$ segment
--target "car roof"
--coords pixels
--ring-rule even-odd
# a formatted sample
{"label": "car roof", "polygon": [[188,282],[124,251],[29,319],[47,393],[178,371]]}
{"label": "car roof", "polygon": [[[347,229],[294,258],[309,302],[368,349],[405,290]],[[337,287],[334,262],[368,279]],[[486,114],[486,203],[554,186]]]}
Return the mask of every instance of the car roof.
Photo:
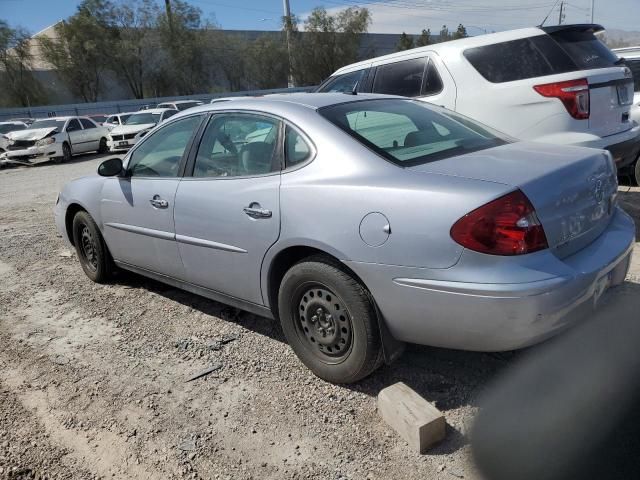
{"label": "car roof", "polygon": [[199,100],[179,100],[175,101],[172,101],[162,102],[157,105],[170,104],[176,104],[191,103],[196,102],[203,103]]}
{"label": "car roof", "polygon": [[25,123],[19,120],[11,120],[7,121],[0,121],[0,125],[10,125],[21,124],[25,124]]}
{"label": "car roof", "polygon": [[613,52],[620,57],[624,57],[631,58],[640,57],[640,46],[634,46],[630,47],[626,47],[622,48],[612,49]]}
{"label": "car roof", "polygon": [[289,106],[293,106],[307,108],[313,110],[317,110],[324,107],[358,101],[377,99],[388,99],[411,100],[405,97],[379,94],[359,93],[356,95],[341,93],[316,93],[299,92],[295,93],[285,93],[271,94],[263,96],[247,96],[238,98],[232,102],[219,102],[212,104],[204,104],[184,111],[172,118],[176,118],[195,113],[230,109],[253,110],[274,110],[281,111]]}
{"label": "car roof", "polygon": [[423,52],[434,52],[438,54],[443,54],[470,48],[482,46],[546,34],[543,30],[537,27],[529,27],[525,28],[505,31],[463,38],[402,51],[382,56],[377,57],[351,64],[343,67],[334,72],[333,76],[368,67],[374,62],[398,59],[408,55]]}
{"label": "car roof", "polygon": [[130,112],[131,115],[136,114],[156,113],[160,114],[166,111],[171,110],[177,110],[173,108],[154,108],[150,109],[142,110],[134,112]]}

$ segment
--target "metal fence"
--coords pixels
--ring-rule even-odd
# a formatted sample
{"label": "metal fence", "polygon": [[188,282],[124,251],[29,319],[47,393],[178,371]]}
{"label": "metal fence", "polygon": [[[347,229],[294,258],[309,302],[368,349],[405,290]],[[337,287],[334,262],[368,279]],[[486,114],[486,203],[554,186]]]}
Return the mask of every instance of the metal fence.
{"label": "metal fence", "polygon": [[135,111],[146,105],[151,105],[178,100],[199,100],[207,103],[216,98],[235,96],[246,96],[265,95],[275,93],[286,93],[310,91],[314,87],[300,87],[298,88],[286,88],[207,94],[200,94],[196,95],[152,98],[74,104],[38,106],[38,107],[0,109],[0,121],[16,118],[43,118],[57,116],[84,116],[96,114],[108,114]]}

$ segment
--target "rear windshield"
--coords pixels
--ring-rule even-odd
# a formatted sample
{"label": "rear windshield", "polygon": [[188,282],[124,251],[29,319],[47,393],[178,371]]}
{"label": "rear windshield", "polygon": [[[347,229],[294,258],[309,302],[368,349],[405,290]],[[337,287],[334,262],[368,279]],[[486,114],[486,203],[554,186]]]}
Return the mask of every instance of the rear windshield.
{"label": "rear windshield", "polygon": [[508,142],[507,138],[467,118],[450,111],[420,102],[397,99],[381,99],[345,103],[319,109],[319,113],[332,123],[375,152],[399,166],[412,166],[502,145]]}
{"label": "rear windshield", "polygon": [[616,55],[592,33],[587,31],[563,30],[551,34],[551,36],[567,53],[576,64],[579,70],[588,69],[613,67],[618,59]]}
{"label": "rear windshield", "polygon": [[615,64],[617,57],[590,32],[564,30],[558,32],[466,49],[463,54],[471,64],[484,78],[493,83],[500,83],[557,74],[589,69],[609,67]]}

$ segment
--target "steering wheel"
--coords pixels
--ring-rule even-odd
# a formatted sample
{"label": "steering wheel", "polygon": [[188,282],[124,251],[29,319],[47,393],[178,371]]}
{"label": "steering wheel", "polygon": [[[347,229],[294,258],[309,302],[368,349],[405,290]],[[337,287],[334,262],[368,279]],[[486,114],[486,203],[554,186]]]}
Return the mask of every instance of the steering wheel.
{"label": "steering wheel", "polygon": [[223,145],[226,150],[235,155],[237,155],[238,151],[235,145],[228,135],[221,132],[218,135],[218,139],[221,144]]}

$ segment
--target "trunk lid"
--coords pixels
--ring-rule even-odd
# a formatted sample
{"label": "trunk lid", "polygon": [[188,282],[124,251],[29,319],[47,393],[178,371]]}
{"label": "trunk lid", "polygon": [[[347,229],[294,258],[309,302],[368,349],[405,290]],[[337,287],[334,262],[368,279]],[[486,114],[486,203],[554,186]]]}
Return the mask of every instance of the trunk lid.
{"label": "trunk lid", "polygon": [[464,155],[428,163],[407,169],[416,172],[449,175],[504,184],[520,189],[531,201],[544,228],[550,248],[561,258],[579,251],[598,237],[608,225],[614,208],[617,189],[617,178],[615,168],[607,153],[599,150],[576,147],[557,146],[538,143],[519,142]]}
{"label": "trunk lid", "polygon": [[633,102],[633,81],[630,70],[626,67],[613,67],[611,68],[589,71],[586,76],[589,84],[590,104],[589,126],[591,131],[599,136],[604,137],[625,131],[633,127],[630,118],[630,109]]}

